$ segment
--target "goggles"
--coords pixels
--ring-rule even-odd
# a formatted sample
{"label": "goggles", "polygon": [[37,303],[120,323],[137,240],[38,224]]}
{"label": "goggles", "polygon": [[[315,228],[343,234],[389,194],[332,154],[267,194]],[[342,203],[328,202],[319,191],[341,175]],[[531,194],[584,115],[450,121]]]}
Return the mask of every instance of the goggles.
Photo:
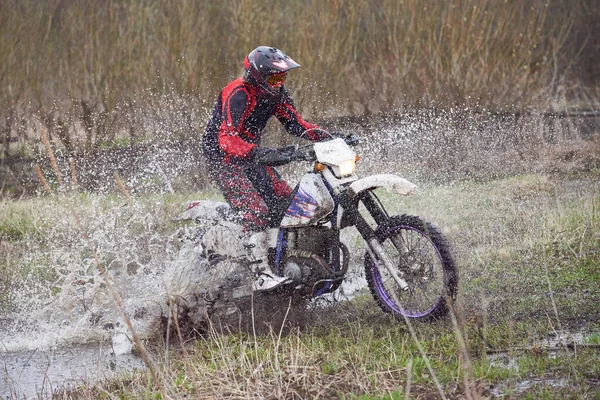
{"label": "goggles", "polygon": [[269,75],[267,79],[268,84],[273,87],[280,87],[284,85],[286,79],[287,73],[281,73],[277,74]]}

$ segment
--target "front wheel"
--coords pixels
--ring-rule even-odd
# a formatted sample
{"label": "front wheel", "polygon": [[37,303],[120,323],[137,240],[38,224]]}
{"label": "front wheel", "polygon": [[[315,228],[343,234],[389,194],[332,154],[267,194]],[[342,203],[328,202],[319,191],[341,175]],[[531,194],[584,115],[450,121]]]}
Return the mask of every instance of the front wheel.
{"label": "front wheel", "polygon": [[375,263],[367,251],[365,258],[365,268],[368,285],[373,296],[381,308],[398,319],[427,319],[441,317],[447,313],[449,302],[454,300],[457,292],[458,274],[449,242],[436,226],[416,216],[404,215],[389,217],[376,229],[376,237],[393,262],[395,268],[409,285],[403,291],[385,266]]}

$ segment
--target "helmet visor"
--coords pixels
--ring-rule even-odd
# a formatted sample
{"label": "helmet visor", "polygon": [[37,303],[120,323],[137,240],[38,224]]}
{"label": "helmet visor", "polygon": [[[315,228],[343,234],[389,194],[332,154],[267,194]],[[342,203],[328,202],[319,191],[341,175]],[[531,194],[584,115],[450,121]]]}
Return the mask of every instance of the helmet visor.
{"label": "helmet visor", "polygon": [[286,71],[285,73],[273,74],[268,76],[267,81],[267,82],[271,87],[275,88],[279,88],[283,86],[285,82],[287,75]]}

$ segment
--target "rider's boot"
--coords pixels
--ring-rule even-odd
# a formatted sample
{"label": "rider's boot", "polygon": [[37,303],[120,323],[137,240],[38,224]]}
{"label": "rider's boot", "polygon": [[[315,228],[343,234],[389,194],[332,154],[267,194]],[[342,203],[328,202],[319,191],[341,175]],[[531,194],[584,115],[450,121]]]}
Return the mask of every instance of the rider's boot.
{"label": "rider's boot", "polygon": [[[255,279],[253,282],[253,291],[270,291],[292,282],[292,280],[287,277],[282,277],[272,273],[266,262],[254,264],[253,272]],[[255,232],[250,234],[244,244],[252,256],[257,260],[263,257],[267,254],[267,250],[269,239],[269,235],[265,230],[260,232]]]}
{"label": "rider's boot", "polygon": [[275,289],[285,284],[293,282],[288,278],[278,276],[271,272],[266,263],[259,260],[266,255],[267,237],[267,232],[245,232],[241,225],[228,222],[223,222],[210,228],[204,235],[202,240],[202,244],[207,254],[210,253],[214,256],[222,256],[240,260],[244,259],[252,266],[254,278],[252,285],[254,291],[267,291]]}
{"label": "rider's boot", "polygon": [[278,288],[292,282],[291,278],[278,276],[271,272],[269,268],[258,267],[254,271],[255,279],[252,286],[253,291],[270,291]]}

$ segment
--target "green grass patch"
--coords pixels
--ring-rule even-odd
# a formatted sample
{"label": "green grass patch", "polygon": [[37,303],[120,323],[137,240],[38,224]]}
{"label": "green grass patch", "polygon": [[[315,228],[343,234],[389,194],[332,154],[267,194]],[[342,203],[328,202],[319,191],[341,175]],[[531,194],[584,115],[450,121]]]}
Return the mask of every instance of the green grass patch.
{"label": "green grass patch", "polygon": [[[597,179],[577,177],[577,190],[562,178],[532,175],[483,183],[465,182],[449,186],[426,186],[418,196],[400,198],[381,193],[382,201],[390,206],[390,213],[422,215],[443,229],[454,247],[460,272],[460,301],[464,303],[461,327],[470,360],[460,358],[460,347],[450,319],[413,325],[424,355],[406,325],[386,317],[367,294],[322,310],[318,323],[280,335],[277,325],[270,334],[254,335],[250,333],[225,334],[210,332],[186,344],[186,353],[176,347],[150,343],[159,360],[160,382],[152,381],[146,372],[137,372],[119,381],[89,386],[81,397],[129,398],[194,397],[227,397],[388,399],[438,396],[437,380],[448,397],[463,397],[465,378],[482,397],[495,392],[515,397],[593,397],[597,391],[598,355],[597,347],[551,349],[543,340],[561,329],[584,329],[584,344],[593,345],[599,343],[600,261],[600,188]],[[48,297],[61,295],[61,277],[70,273],[87,278],[95,274],[94,256],[111,272],[125,271],[130,262],[142,268],[157,257],[172,258],[171,235],[181,225],[171,221],[191,200],[217,197],[212,193],[151,195],[136,198],[130,207],[122,196],[73,195],[5,202],[2,210],[17,233],[0,240],[0,311],[11,303],[11,290],[35,281]],[[464,369],[468,360],[472,370]]]}
{"label": "green grass patch", "polygon": [[35,219],[30,212],[31,210],[21,207],[13,207],[11,202],[7,202],[2,206],[5,207],[5,211],[0,211],[0,240],[17,241],[26,239],[30,237],[42,235],[46,224],[43,220]]}
{"label": "green grass patch", "polygon": [[[276,398],[402,399],[420,397],[439,397],[438,392],[424,360],[404,325],[380,320],[369,322],[352,322],[297,331],[280,337],[276,328],[271,334],[255,336],[244,333],[222,335],[214,332],[187,347],[187,353],[175,351],[169,357],[170,368],[162,370],[164,387],[147,386],[147,374],[136,373],[130,383],[113,389],[109,392],[122,398],[132,398],[141,392],[151,398],[169,392],[178,396],[200,396],[212,393],[264,394]],[[579,396],[594,390],[587,382],[597,371],[597,351],[588,348],[576,352],[562,351],[551,354],[546,350],[535,348],[518,348],[514,346],[504,354],[471,354],[473,391],[488,397],[493,390],[519,397],[558,396],[564,393],[575,393]],[[460,385],[464,380],[465,372],[457,355],[457,344],[451,329],[445,322],[435,325],[417,325],[416,329],[428,359],[445,395],[451,397],[464,397],[464,390]],[[492,330],[506,329],[507,325],[496,324]],[[562,386],[552,386],[557,382]]]}

